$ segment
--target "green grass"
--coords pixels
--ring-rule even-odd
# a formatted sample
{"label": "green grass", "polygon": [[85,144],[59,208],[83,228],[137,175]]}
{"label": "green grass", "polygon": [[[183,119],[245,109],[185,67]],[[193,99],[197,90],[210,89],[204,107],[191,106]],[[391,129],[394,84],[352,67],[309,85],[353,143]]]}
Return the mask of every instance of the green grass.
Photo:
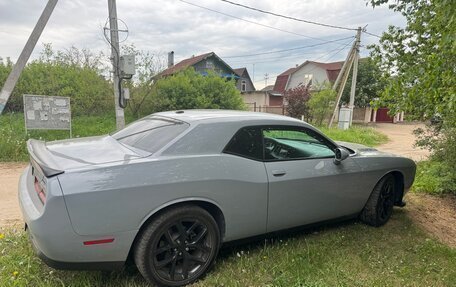
{"label": "green grass", "polygon": [[342,130],[337,128],[332,128],[322,127],[318,128],[325,134],[332,139],[338,141],[342,141],[362,144],[364,145],[373,147],[387,142],[389,138],[384,134],[377,131],[374,128],[361,126],[357,125],[353,125],[352,127],[346,130]]}
{"label": "green grass", "polygon": [[[397,209],[389,223],[380,228],[373,228],[354,221],[297,232],[278,235],[255,242],[222,249],[214,269],[203,279],[193,286],[317,286],[456,286],[456,250],[441,244],[429,237],[414,225],[408,217],[406,210]],[[45,266],[34,254],[24,232],[7,230],[0,242],[0,286],[148,286],[134,267],[130,267],[123,271],[107,273],[97,272],[58,271]]]}
{"label": "green grass", "polygon": [[[13,161],[28,161],[28,155],[26,149],[26,142],[29,138],[33,138],[48,141],[69,138],[69,131],[31,130],[26,135],[24,125],[24,117],[22,113],[16,113],[14,114],[6,114],[0,116],[0,162]],[[371,128],[358,126],[354,126],[347,130],[340,130],[336,128],[329,129],[327,128],[320,128],[324,133],[335,140],[346,141],[363,144],[369,146],[374,146],[383,143],[387,141],[387,137]],[[115,130],[115,119],[114,115],[101,115],[99,116],[92,116],[76,117],[72,119],[73,133],[73,137],[82,137],[106,134]],[[133,121],[132,117],[127,117],[127,122]]]}

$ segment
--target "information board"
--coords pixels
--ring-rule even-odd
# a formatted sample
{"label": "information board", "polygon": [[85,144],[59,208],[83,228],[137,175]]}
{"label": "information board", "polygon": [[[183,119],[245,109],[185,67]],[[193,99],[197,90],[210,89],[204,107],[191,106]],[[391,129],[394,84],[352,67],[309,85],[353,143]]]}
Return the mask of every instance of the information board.
{"label": "information board", "polygon": [[32,95],[23,94],[25,124],[26,130],[31,129],[67,130],[70,130],[71,135],[71,117],[70,98],[67,97]]}

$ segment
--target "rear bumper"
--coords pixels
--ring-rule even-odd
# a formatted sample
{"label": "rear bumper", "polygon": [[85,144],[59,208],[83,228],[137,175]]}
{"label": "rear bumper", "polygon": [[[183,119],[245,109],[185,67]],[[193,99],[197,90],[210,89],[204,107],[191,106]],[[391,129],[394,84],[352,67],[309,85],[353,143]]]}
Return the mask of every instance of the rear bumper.
{"label": "rear bumper", "polygon": [[[101,262],[67,262],[54,260],[46,256],[37,246],[32,234],[28,232],[31,244],[35,252],[40,259],[47,265],[55,269],[68,270],[117,270],[122,269],[125,264],[125,261]],[[28,229],[27,226],[26,224],[26,229]]]}
{"label": "rear bumper", "polygon": [[123,265],[126,260],[131,244],[136,233],[109,234],[105,235],[116,239],[113,243],[87,246],[82,242],[97,239],[91,236],[81,236],[74,232],[66,207],[57,177],[48,180],[46,203],[43,207],[39,201],[38,196],[34,190],[31,167],[30,166],[25,169],[19,181],[19,201],[21,210],[33,248],[37,254],[45,263],[51,267],[59,269],[73,269],[98,270],[117,269]]}

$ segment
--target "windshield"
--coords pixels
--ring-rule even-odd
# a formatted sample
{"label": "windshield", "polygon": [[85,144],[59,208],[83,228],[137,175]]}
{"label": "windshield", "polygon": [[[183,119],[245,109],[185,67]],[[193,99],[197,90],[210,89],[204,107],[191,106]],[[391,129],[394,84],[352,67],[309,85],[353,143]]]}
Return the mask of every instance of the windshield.
{"label": "windshield", "polygon": [[161,148],[188,128],[189,124],[179,121],[170,119],[151,116],[139,120],[132,123],[123,129],[113,134],[112,137],[121,143],[130,146],[153,153],[157,152]]}

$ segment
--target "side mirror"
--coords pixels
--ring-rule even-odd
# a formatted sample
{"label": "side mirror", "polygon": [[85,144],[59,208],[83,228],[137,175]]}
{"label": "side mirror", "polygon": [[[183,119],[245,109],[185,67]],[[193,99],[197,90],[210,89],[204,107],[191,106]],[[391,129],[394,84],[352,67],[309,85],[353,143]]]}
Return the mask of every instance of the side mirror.
{"label": "side mirror", "polygon": [[338,147],[335,149],[335,153],[334,164],[338,165],[339,164],[344,160],[349,157],[350,153],[344,148],[342,147]]}

